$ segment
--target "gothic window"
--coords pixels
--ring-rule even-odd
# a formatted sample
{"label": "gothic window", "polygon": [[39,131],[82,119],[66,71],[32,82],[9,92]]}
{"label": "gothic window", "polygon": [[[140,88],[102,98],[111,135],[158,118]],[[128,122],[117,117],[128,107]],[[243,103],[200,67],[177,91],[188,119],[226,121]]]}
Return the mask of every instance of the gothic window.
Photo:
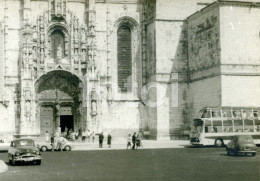
{"label": "gothic window", "polygon": [[52,32],[51,37],[51,57],[55,59],[57,58],[57,53],[59,49],[61,49],[62,57],[64,57],[65,51],[65,40],[64,42],[65,37],[64,33],[60,30],[56,30]]}
{"label": "gothic window", "polygon": [[123,25],[119,27],[117,33],[117,57],[118,63],[117,61],[118,79],[118,86],[121,90],[121,92],[131,91],[132,85],[132,77],[131,79],[132,73],[132,56],[131,37],[131,30],[128,26],[124,25]]}

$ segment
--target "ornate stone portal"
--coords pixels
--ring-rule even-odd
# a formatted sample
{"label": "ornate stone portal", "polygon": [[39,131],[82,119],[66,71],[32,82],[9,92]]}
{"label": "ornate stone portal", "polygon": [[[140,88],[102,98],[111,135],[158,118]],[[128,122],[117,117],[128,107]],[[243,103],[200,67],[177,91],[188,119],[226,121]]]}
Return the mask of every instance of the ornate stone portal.
{"label": "ornate stone portal", "polygon": [[[81,79],[85,77],[91,77],[91,80],[97,80],[95,58],[96,54],[95,25],[95,20],[89,16],[87,25],[81,24],[78,18],[71,12],[66,10],[67,0],[51,0],[49,4],[49,10],[44,12],[37,18],[35,22],[30,22],[28,16],[24,16],[22,36],[23,47],[21,53],[21,115],[19,135],[43,135],[47,130],[51,135],[59,126],[63,129],[68,126],[72,129],[76,130],[81,127],[85,128],[86,116],[83,119],[82,96],[82,83]],[[92,84],[84,82],[84,88],[87,89],[86,84]]]}
{"label": "ornate stone portal", "polygon": [[57,128],[60,127],[62,131],[69,130],[77,130],[83,126],[82,120],[82,115],[80,111],[81,107],[81,97],[82,91],[80,85],[81,81],[78,77],[68,72],[61,70],[56,70],[48,73],[42,76],[36,83],[36,87],[37,98],[36,96],[37,103],[37,107],[38,111],[37,120],[40,120],[40,132],[42,136],[47,130],[50,134],[54,133]]}

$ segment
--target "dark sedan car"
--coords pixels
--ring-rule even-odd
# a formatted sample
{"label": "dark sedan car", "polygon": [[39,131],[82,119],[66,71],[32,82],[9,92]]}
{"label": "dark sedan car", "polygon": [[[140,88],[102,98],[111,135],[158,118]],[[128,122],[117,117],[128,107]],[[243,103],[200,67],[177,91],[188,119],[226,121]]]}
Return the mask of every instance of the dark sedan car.
{"label": "dark sedan car", "polygon": [[239,135],[237,136],[233,136],[231,140],[228,144],[226,148],[227,154],[228,155],[232,154],[231,153],[235,155],[242,154],[246,155],[248,154],[252,154],[250,155],[255,156],[257,151],[257,148],[253,140],[252,136],[248,135]]}
{"label": "dark sedan car", "polygon": [[41,163],[41,155],[39,149],[35,147],[34,141],[31,139],[19,139],[11,142],[11,144],[8,150],[8,153],[9,163],[13,165],[16,165],[17,162],[34,162],[38,165],[42,164]]}

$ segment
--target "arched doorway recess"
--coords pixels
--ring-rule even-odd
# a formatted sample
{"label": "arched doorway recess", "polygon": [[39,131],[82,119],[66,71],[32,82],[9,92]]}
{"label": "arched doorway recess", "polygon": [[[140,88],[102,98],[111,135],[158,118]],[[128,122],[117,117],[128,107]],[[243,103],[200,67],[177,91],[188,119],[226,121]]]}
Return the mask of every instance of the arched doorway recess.
{"label": "arched doorway recess", "polygon": [[82,125],[82,115],[80,110],[82,109],[81,99],[82,91],[82,82],[79,77],[72,73],[68,71],[62,70],[55,70],[47,73],[43,75],[35,81],[36,103],[36,119],[39,120],[40,130],[40,134],[43,135],[47,132],[51,135],[60,127],[61,131],[63,132],[66,130],[78,130]]}

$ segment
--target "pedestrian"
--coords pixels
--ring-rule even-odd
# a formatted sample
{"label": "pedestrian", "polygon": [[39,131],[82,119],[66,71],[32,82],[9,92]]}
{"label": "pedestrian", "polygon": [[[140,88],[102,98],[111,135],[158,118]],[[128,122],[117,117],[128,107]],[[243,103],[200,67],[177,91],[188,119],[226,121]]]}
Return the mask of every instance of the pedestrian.
{"label": "pedestrian", "polygon": [[129,146],[131,149],[131,141],[132,137],[131,139],[131,134],[128,134],[127,141],[127,150]]}
{"label": "pedestrian", "polygon": [[136,142],[136,134],[135,131],[132,137],[132,144],[133,142],[132,150],[136,149],[135,148]]}
{"label": "pedestrian", "polygon": [[54,152],[54,146],[55,148],[54,141],[54,134],[52,134],[51,139],[52,152],[53,150]]}
{"label": "pedestrian", "polygon": [[45,134],[45,139],[48,144],[49,142],[49,134],[47,130]]}
{"label": "pedestrian", "polygon": [[102,131],[100,135],[99,133],[99,148],[102,148],[103,144],[103,140],[104,138],[103,133]]}
{"label": "pedestrian", "polygon": [[88,142],[90,142],[91,134],[90,130],[87,130],[87,138]]}
{"label": "pedestrian", "polygon": [[109,133],[107,139],[107,143],[109,147],[110,149],[111,147],[111,143],[112,137]]}
{"label": "pedestrian", "polygon": [[95,136],[95,132],[93,131],[91,135],[92,137],[92,141],[94,144]]}
{"label": "pedestrian", "polygon": [[85,142],[87,135],[87,131],[85,130],[82,134],[82,142]]}
{"label": "pedestrian", "polygon": [[143,136],[142,136],[141,132],[139,132],[136,138],[136,148],[143,146],[142,145],[142,140]]}

